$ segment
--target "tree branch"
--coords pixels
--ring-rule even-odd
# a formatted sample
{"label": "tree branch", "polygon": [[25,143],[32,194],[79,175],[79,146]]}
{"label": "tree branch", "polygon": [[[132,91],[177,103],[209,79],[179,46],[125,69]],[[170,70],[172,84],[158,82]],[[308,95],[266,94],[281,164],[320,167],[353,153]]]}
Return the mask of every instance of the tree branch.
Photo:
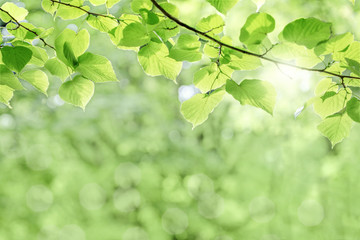
{"label": "tree branch", "polygon": [[275,64],[279,64],[288,66],[302,70],[313,72],[316,72],[328,74],[332,76],[337,76],[335,77],[343,78],[360,79],[360,77],[348,76],[343,75],[334,73],[327,71],[324,69],[315,69],[303,67],[288,63],[269,58],[263,55],[251,52],[225,43],[209,35],[205,32],[202,32],[193,27],[192,27],[173,16],[169,13],[162,7],[158,4],[156,0],[151,0],[151,1],[155,6],[157,8],[167,17],[182,27],[187,29],[212,41],[222,46],[244,54],[252,56],[271,62]]}
{"label": "tree branch", "polygon": [[21,27],[37,36],[44,44],[44,45],[49,47],[53,49],[54,50],[56,49],[51,45],[47,43],[44,39],[39,36],[39,34],[34,31],[23,25],[14,18],[10,13],[5,10],[1,8],[0,7],[0,11],[1,11],[7,14],[18,26],[19,27]]}
{"label": "tree branch", "polygon": [[115,20],[119,21],[121,20],[117,18],[109,15],[102,14],[91,12],[79,6],[74,5],[55,0],[49,0],[53,3],[56,3],[69,7],[75,8],[80,10],[88,14],[88,15],[99,16],[112,19]]}

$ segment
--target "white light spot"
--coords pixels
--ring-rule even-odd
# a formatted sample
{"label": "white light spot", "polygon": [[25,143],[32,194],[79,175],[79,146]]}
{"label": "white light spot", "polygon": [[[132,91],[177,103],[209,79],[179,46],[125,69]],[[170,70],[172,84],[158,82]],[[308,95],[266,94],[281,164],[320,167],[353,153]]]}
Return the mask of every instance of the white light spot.
{"label": "white light spot", "polygon": [[130,189],[126,190],[118,189],[114,194],[113,199],[115,208],[122,212],[131,212],[133,211],[140,206],[141,202],[141,197],[139,192],[135,189]]}
{"label": "white light spot", "polygon": [[79,198],[81,205],[85,208],[89,210],[97,210],[101,208],[104,204],[106,199],[105,198],[105,191],[98,184],[94,183],[90,183],[90,184],[85,185],[81,190],[79,194]]}
{"label": "white light spot", "polygon": [[180,234],[185,231],[188,226],[188,217],[185,212],[177,208],[171,208],[167,210],[166,211],[162,217],[162,226],[164,230],[170,234]]}
{"label": "white light spot", "polygon": [[2,29],[1,33],[3,37],[10,36],[11,36],[10,32],[5,28],[2,28]]}
{"label": "white light spot", "polygon": [[257,8],[256,12],[259,12],[260,8],[264,5],[265,1],[266,0],[254,0],[252,1],[256,4]]}
{"label": "white light spot", "polygon": [[196,199],[199,199],[203,194],[207,194],[215,192],[214,191],[214,187],[213,182],[207,175],[203,174],[195,174],[185,179],[188,192],[190,196]]}
{"label": "white light spot", "polygon": [[304,200],[298,209],[298,218],[300,222],[306,226],[310,226],[309,227],[318,225],[323,221],[324,217],[324,209],[322,205],[316,201],[314,200]]}
{"label": "white light spot", "polygon": [[0,127],[6,129],[14,129],[16,125],[15,121],[12,115],[8,114],[3,114],[1,115],[0,116]]}
{"label": "white light spot", "polygon": [[116,184],[121,187],[123,188],[127,188],[138,185],[140,183],[141,179],[141,171],[139,167],[134,164],[130,162],[124,162],[126,163],[122,163],[116,168],[115,173],[114,179]]}
{"label": "white light spot", "polygon": [[223,198],[218,195],[214,193],[208,193],[210,194],[205,194],[201,196],[201,198],[198,203],[198,212],[204,217],[209,219],[213,219],[218,217],[223,213],[224,209],[224,202]]}
{"label": "white light spot", "polygon": [[310,89],[310,75],[306,74],[308,73],[303,73],[303,77],[300,82],[300,90],[304,92],[308,92]]}
{"label": "white light spot", "polygon": [[306,107],[302,106],[300,107],[295,111],[294,116],[296,118],[302,113],[305,108]]}
{"label": "white light spot", "polygon": [[249,212],[253,220],[260,223],[265,223],[270,221],[275,215],[275,206],[273,202],[269,199],[265,197],[258,197],[254,199],[250,202],[249,208]]}
{"label": "white light spot", "polygon": [[191,98],[196,94],[200,93],[200,91],[193,85],[182,85],[178,90],[178,98],[180,102],[183,102]]}
{"label": "white light spot", "polygon": [[55,104],[55,105],[60,106],[64,105],[65,102],[61,99],[61,98],[58,94],[54,96],[53,100]]}
{"label": "white light spot", "polygon": [[40,41],[39,39],[35,39],[32,41],[32,45],[36,46],[37,45],[41,42]]}
{"label": "white light spot", "polygon": [[28,191],[26,195],[26,201],[29,208],[35,212],[42,212],[47,210],[52,205],[53,201],[53,195],[51,191],[46,187],[42,185],[36,185],[31,187]]}
{"label": "white light spot", "polygon": [[128,229],[127,229],[123,235],[123,240],[148,240],[148,233],[147,235],[146,231],[139,227],[133,227]]}
{"label": "white light spot", "polygon": [[25,6],[25,3],[21,2],[16,2],[15,5],[21,8],[25,8],[26,4]]}
{"label": "white light spot", "polygon": [[71,24],[67,25],[66,29],[67,28],[76,32],[78,31],[78,29],[77,25],[73,24]]}

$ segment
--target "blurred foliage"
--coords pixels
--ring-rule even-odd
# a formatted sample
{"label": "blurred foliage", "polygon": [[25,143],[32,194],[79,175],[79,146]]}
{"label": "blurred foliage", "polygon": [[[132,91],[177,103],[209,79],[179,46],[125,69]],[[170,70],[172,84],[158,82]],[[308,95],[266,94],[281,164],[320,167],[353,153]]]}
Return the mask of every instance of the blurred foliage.
{"label": "blurred foliage", "polygon": [[[347,139],[332,150],[329,143],[314,129],[320,120],[309,110],[299,119],[294,120],[293,113],[310,95],[311,75],[302,75],[297,79],[290,79],[275,70],[254,74],[265,74],[278,81],[279,101],[274,118],[256,109],[241,106],[227,99],[206,123],[194,130],[179,114],[178,87],[191,83],[194,65],[189,65],[180,76],[180,86],[161,78],[151,78],[144,75],[133,53],[115,49],[105,35],[92,31],[91,50],[107,56],[116,68],[120,82],[97,86],[96,95],[85,111],[64,104],[55,93],[61,80],[52,78],[49,99],[32,91],[15,96],[12,110],[0,107],[0,240],[100,240],[190,239],[207,240],[257,239],[261,240],[300,239],[349,240],[358,239],[360,214],[358,202],[360,194],[357,190],[360,170],[359,155],[360,127],[356,126]],[[285,22],[300,17],[312,16],[333,21],[336,31],[359,29],[359,4],[354,8],[347,0],[325,1],[295,1],[273,0],[262,7]],[[250,0],[242,0],[229,13],[228,22],[234,23],[226,31],[238,30],[248,15],[257,9]],[[183,18],[190,22],[213,10],[204,0],[194,4],[194,1],[172,1],[182,7]],[[30,11],[29,20],[38,25],[52,24],[51,16],[43,13],[37,1],[23,0]],[[69,22],[56,20],[56,30],[60,32]],[[124,1],[113,8],[114,12],[120,11]],[[81,28],[86,25],[79,20],[75,23]]]}

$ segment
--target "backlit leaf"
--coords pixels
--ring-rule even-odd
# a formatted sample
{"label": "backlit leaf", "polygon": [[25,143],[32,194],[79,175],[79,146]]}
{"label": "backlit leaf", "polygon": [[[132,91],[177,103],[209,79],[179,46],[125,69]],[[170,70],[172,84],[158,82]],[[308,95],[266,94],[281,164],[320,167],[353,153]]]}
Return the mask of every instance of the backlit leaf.
{"label": "backlit leaf", "polygon": [[268,33],[272,32],[275,28],[275,22],[274,18],[270,15],[266,13],[256,13],[249,16],[241,30],[240,37],[240,41],[248,45],[256,44],[260,44],[264,40]]}
{"label": "backlit leaf", "polygon": [[323,22],[315,18],[306,18],[308,19],[301,18],[290,23],[286,25],[283,31],[283,36],[286,41],[293,42],[299,45],[303,45],[310,49],[314,48],[316,46],[321,42],[329,39],[331,34],[331,23]]}
{"label": "backlit leaf", "polygon": [[92,97],[93,96],[95,87],[93,82],[79,75],[72,79],[74,80],[68,81],[62,84],[59,90],[59,94],[62,99],[66,102],[80,107],[84,109]]}
{"label": "backlit leaf", "polygon": [[342,141],[343,139],[349,135],[352,125],[353,121],[352,120],[344,110],[343,112],[337,113],[328,117],[321,122],[318,126],[318,130],[326,137],[329,139],[333,147],[338,143]]}
{"label": "backlit leaf", "polygon": [[97,83],[106,82],[111,82],[118,81],[115,74],[114,70],[110,61],[105,57],[87,52],[79,57],[78,59],[79,65],[76,69],[78,71],[85,77]]}
{"label": "backlit leaf", "polygon": [[11,108],[10,103],[11,98],[12,100],[14,90],[8,86],[6,85],[0,85],[0,102],[4,104],[10,108]]}
{"label": "backlit leaf", "polygon": [[193,128],[201,124],[206,121],[210,113],[212,113],[214,109],[222,100],[225,93],[224,89],[218,89],[210,93],[201,94],[197,94],[190,99],[182,103],[181,108],[181,112],[185,119],[193,124]]}
{"label": "backlit leaf", "polygon": [[182,63],[176,61],[172,58],[168,57],[169,53],[168,49],[165,44],[161,43],[157,43],[152,41],[149,44],[140,49],[138,53],[138,58],[139,62],[143,68],[146,73],[151,76],[155,76],[162,75],[169,79],[176,81],[176,79],[180,72],[182,67]]}
{"label": "backlit leaf", "polygon": [[234,80],[228,80],[226,84],[226,91],[230,94],[243,105],[251,105],[262,109],[272,115],[276,100],[276,93],[275,89],[271,83],[264,81],[253,79],[249,80],[247,79],[242,81],[239,86]]}
{"label": "backlit leaf", "polygon": [[24,80],[28,82],[32,85],[38,90],[46,95],[47,95],[47,91],[49,84],[48,78],[46,74],[42,71],[37,69],[32,69],[34,70],[29,70],[22,73],[21,73],[20,77]]}
{"label": "backlit leaf", "polygon": [[225,14],[239,1],[237,0],[226,0],[228,1],[220,0],[207,0],[207,2],[208,2],[213,6],[220,12],[224,14]]}

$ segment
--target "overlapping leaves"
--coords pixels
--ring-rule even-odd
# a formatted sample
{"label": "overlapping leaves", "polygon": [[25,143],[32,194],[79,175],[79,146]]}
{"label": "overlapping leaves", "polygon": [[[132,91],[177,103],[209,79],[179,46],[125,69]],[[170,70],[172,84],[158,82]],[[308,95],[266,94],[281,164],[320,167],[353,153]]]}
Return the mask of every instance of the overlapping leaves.
{"label": "overlapping leaves", "polygon": [[[239,30],[239,39],[243,46],[234,46],[231,39],[224,34],[224,16],[239,0],[224,1],[207,0],[219,13],[203,17],[189,29],[184,23],[180,25],[191,31],[195,28],[198,34],[181,32],[177,19],[180,15],[179,9],[173,4],[166,1],[158,1],[159,9],[152,0],[134,0],[126,3],[130,12],[117,17],[112,15],[91,12],[92,6],[113,7],[119,0],[77,0],[43,0],[41,4],[44,10],[64,20],[83,18],[90,27],[108,35],[115,46],[122,49],[135,51],[144,72],[151,76],[163,76],[176,82],[182,68],[182,62],[199,62],[203,64],[194,74],[193,83],[201,92],[183,103],[181,109],[183,116],[195,126],[203,123],[214,109],[222,100],[226,93],[230,95],[242,105],[251,105],[273,115],[276,93],[270,82],[258,79],[233,79],[233,72],[254,70],[262,66],[261,59],[269,60],[277,64],[284,63],[289,65],[294,64],[299,68],[320,72],[327,77],[319,83],[312,101],[315,110],[322,119],[319,130],[335,144],[347,136],[353,121],[359,122],[360,118],[359,102],[357,94],[360,83],[354,76],[360,77],[360,43],[354,40],[354,36],[349,33],[333,36],[331,24],[314,18],[300,18],[286,25],[278,37],[279,41],[274,43],[275,19],[267,13],[259,12],[250,15]],[[43,41],[54,29],[42,29],[25,22],[20,25],[2,10],[0,16],[4,22],[9,22],[6,27],[15,38],[11,42],[11,46],[1,46],[0,72],[2,77],[0,81],[0,101],[8,105],[14,91],[24,89],[20,81],[27,81],[46,95],[49,84],[47,76],[41,68],[45,67],[49,73],[60,78],[63,83],[59,91],[60,96],[68,103],[84,108],[94,94],[94,83],[113,82],[117,80],[112,64],[106,57],[87,52],[91,36],[85,28],[77,32],[66,28],[55,40],[56,56],[49,58],[45,49],[30,44],[33,39],[39,38]],[[19,21],[23,21],[29,12],[25,9],[8,2],[1,7]],[[253,1],[259,9],[265,1]]]}

